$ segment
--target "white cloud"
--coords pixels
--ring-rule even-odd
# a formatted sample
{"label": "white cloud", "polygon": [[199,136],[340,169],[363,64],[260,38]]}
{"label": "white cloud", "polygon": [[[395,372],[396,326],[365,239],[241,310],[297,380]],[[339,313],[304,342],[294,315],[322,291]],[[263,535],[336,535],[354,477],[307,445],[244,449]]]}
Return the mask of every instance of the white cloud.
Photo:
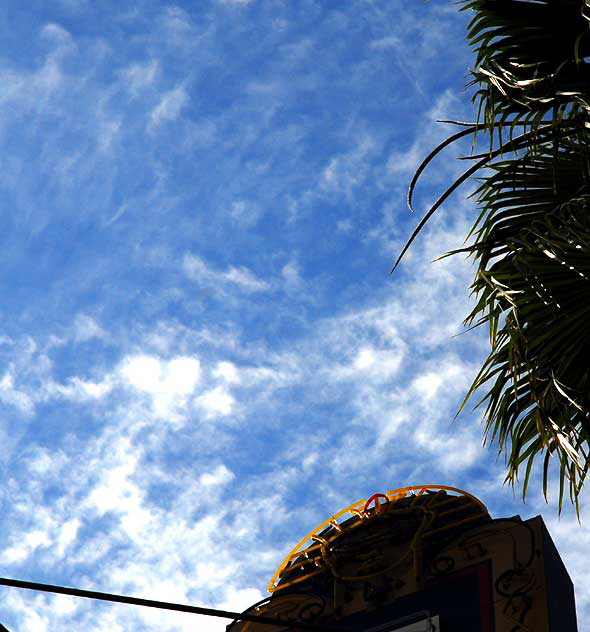
{"label": "white cloud", "polygon": [[65,595],[55,595],[53,601],[53,609],[58,616],[70,615],[75,612],[76,608],[78,604],[77,600],[73,597]]}
{"label": "white cloud", "polygon": [[201,365],[199,359],[193,356],[178,356],[168,360],[163,360],[154,356],[140,354],[129,356],[123,359],[119,366],[117,373],[123,384],[146,394],[150,396],[156,414],[163,416],[169,416],[173,421],[177,409],[186,405],[187,399],[194,391],[201,380]]}
{"label": "white cloud", "polygon": [[140,93],[153,84],[160,70],[160,64],[158,60],[153,59],[144,63],[137,63],[129,65],[122,70],[121,75],[124,88],[129,91],[132,96],[137,97]]}
{"label": "white cloud", "polygon": [[199,484],[202,486],[209,487],[225,485],[233,480],[235,476],[225,465],[221,464],[210,472],[203,473],[199,478]]}
{"label": "white cloud", "polygon": [[12,546],[3,551],[0,556],[4,563],[8,564],[12,564],[26,560],[38,547],[46,547],[50,545],[51,541],[44,529],[35,529],[20,535],[19,543]]}
{"label": "white cloud", "polygon": [[348,380],[355,379],[359,380],[368,379],[386,382],[398,373],[405,354],[401,341],[392,348],[379,349],[369,345],[368,342],[356,351],[351,358],[346,358],[342,364],[334,365],[327,367],[327,371],[331,378]]}
{"label": "white cloud", "polygon": [[296,261],[292,260],[283,266],[281,270],[281,274],[288,288],[296,288],[301,286],[302,280],[300,274],[301,270],[299,265]]}
{"label": "white cloud", "polygon": [[401,42],[400,37],[390,35],[376,40],[373,40],[370,44],[371,48],[375,48],[379,49],[386,48],[384,49],[390,48],[394,48],[398,46]]}
{"label": "white cloud", "polygon": [[268,283],[259,279],[249,270],[243,267],[237,268],[232,266],[223,274],[223,278],[227,281],[243,288],[250,292],[266,291],[269,287]]}
{"label": "white cloud", "polygon": [[374,366],[375,362],[375,355],[373,351],[369,348],[364,348],[359,351],[353,363],[354,368],[361,370]]}
{"label": "white cloud", "polygon": [[106,333],[94,318],[86,314],[78,314],[75,319],[74,324],[74,339],[79,342],[84,342],[91,339],[104,337]]}
{"label": "white cloud", "polygon": [[130,384],[134,388],[147,392],[156,392],[160,386],[162,369],[160,361],[157,358],[148,356],[134,356],[125,360],[120,368],[120,372],[124,380]]}
{"label": "white cloud", "polygon": [[119,437],[111,448],[114,458],[111,457],[112,466],[102,471],[98,481],[83,503],[84,508],[88,511],[95,512],[100,516],[108,512],[113,512],[117,515],[121,529],[124,533],[133,538],[138,537],[147,530],[155,518],[151,511],[146,507],[144,490],[137,478],[137,470],[139,458],[139,452],[133,448],[129,440]]}
{"label": "white cloud", "polygon": [[54,398],[62,398],[68,400],[80,402],[100,399],[107,395],[112,389],[112,384],[109,378],[99,382],[83,380],[78,377],[74,377],[69,379],[67,383],[63,384],[57,383],[50,379],[45,382],[41,391],[38,395],[39,400],[46,400]]}
{"label": "white cloud", "polygon": [[182,265],[185,273],[190,279],[201,285],[215,289],[216,287],[220,291],[229,284],[247,293],[263,292],[270,289],[269,283],[259,278],[248,269],[244,267],[239,267],[231,266],[224,271],[218,270],[206,264],[206,262],[199,257],[190,254],[186,254],[183,259]]}
{"label": "white cloud", "polygon": [[74,518],[62,524],[59,530],[59,534],[57,537],[57,556],[63,556],[66,550],[76,539],[81,523],[79,518]]}
{"label": "white cloud", "polygon": [[105,119],[97,121],[97,129],[96,133],[97,141],[97,149],[99,153],[106,154],[112,151],[116,141],[120,136],[122,128],[121,121]]}
{"label": "white cloud", "polygon": [[[250,528],[247,520],[234,521],[239,515],[243,499],[229,499],[222,507],[210,501],[211,490],[234,481],[234,474],[223,464],[207,469],[199,462],[178,480],[179,490],[171,499],[173,509],[164,511],[155,505],[146,492],[150,484],[166,473],[141,462],[144,446],[122,436],[130,427],[123,425],[117,430],[112,428],[88,443],[65,470],[44,470],[13,502],[30,526],[16,534],[12,544],[4,548],[3,563],[14,569],[35,558],[43,559],[44,567],[51,568],[56,562],[74,568],[81,564],[81,575],[75,584],[90,588],[108,587],[112,591],[172,601],[229,607],[239,611],[249,605],[249,598],[259,599],[260,592],[250,585],[252,564],[260,556],[259,564],[267,565],[268,549],[256,545],[258,518]],[[30,623],[50,631],[60,621],[79,629],[141,629],[142,625],[158,625],[160,630],[193,629],[196,621],[202,630],[222,631],[228,621],[130,608],[94,609],[91,603],[34,595],[25,601],[14,595],[10,605],[11,612],[19,612],[23,623],[27,612],[43,611],[45,619]],[[39,495],[44,487],[62,483],[65,493],[51,508],[39,507]],[[111,524],[108,534],[99,527],[92,532],[86,530],[84,542],[79,540],[82,521],[88,525],[102,516],[110,516]],[[84,567],[98,562],[100,567],[89,582]],[[253,519],[257,512],[252,504],[247,517]],[[190,580],[185,574],[190,567]],[[76,616],[75,622],[67,619]]]}
{"label": "white cloud", "polygon": [[0,401],[16,408],[22,413],[29,416],[34,410],[34,400],[25,392],[16,388],[14,384],[14,376],[12,372],[6,371],[0,380]]}
{"label": "white cloud", "polygon": [[167,361],[162,361],[152,356],[138,355],[128,357],[121,363],[120,372],[124,380],[137,389],[148,393],[157,394],[161,392],[167,392],[172,394],[187,395],[191,393],[200,380],[200,361],[194,357],[177,357]]}
{"label": "white cloud", "polygon": [[182,46],[193,37],[193,27],[191,19],[187,11],[178,6],[167,6],[162,19],[164,28],[172,43],[181,46]]}
{"label": "white cloud", "polygon": [[421,397],[429,400],[435,397],[443,383],[442,377],[436,373],[430,372],[418,376],[412,383],[411,388],[415,389],[418,397]]}
{"label": "white cloud", "polygon": [[235,401],[231,394],[227,390],[224,386],[217,386],[197,398],[195,402],[205,413],[208,417],[227,416],[233,412]]}
{"label": "white cloud", "polygon": [[373,153],[378,146],[370,135],[362,134],[353,149],[331,159],[323,171],[320,182],[321,188],[329,192],[338,192],[350,197],[355,189],[363,184],[369,173]]}
{"label": "white cloud", "polygon": [[189,100],[188,94],[183,86],[179,86],[174,89],[167,92],[162,96],[157,106],[153,108],[149,116],[148,130],[152,132],[166,122],[173,121],[177,119]]}
{"label": "white cloud", "polygon": [[42,29],[42,35],[48,39],[56,43],[60,46],[70,47],[72,44],[72,38],[69,32],[61,26],[55,23],[47,23]]}
{"label": "white cloud", "polygon": [[216,367],[213,372],[213,375],[222,379],[229,384],[236,383],[240,383],[240,377],[239,372],[235,364],[227,361],[222,361],[217,363]]}
{"label": "white cloud", "polygon": [[63,452],[54,451],[50,453],[47,449],[42,449],[38,448],[31,454],[29,454],[27,461],[27,466],[32,473],[39,477],[47,472],[59,463],[60,457],[63,459]]}
{"label": "white cloud", "polygon": [[229,214],[232,218],[234,220],[244,227],[250,227],[256,224],[262,213],[261,208],[255,203],[245,200],[236,200],[231,203]]}

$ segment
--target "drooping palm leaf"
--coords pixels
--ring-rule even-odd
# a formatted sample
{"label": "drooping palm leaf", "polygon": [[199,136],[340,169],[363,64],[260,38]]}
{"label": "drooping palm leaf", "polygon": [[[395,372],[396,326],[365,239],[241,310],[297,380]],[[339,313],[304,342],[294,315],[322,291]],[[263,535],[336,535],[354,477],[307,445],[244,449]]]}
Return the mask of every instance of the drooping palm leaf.
{"label": "drooping palm leaf", "polygon": [[494,173],[485,177],[476,193],[482,213],[475,223],[472,233],[477,239],[471,250],[479,260],[480,268],[484,269],[492,258],[505,255],[509,248],[509,242],[517,237],[523,229],[528,229],[533,222],[547,217],[564,203],[583,192],[590,186],[590,143],[585,133],[561,138],[557,154],[551,142],[536,146],[534,151],[529,151],[520,157],[513,157],[490,165]]}
{"label": "drooping palm leaf", "polygon": [[[500,452],[508,452],[508,480],[515,483],[521,467],[525,467],[523,496],[526,492],[534,459],[544,453],[558,458],[562,476],[559,501],[560,509],[563,501],[563,482],[569,479],[571,499],[576,505],[581,484],[590,466],[588,448],[590,441],[590,260],[590,144],[584,135],[563,140],[556,161],[551,142],[537,147],[521,156],[494,163],[492,175],[485,178],[478,191],[478,201],[483,211],[474,227],[475,242],[464,249],[475,257],[478,268],[472,288],[478,300],[466,323],[489,324],[491,351],[467,396],[482,388],[487,389],[485,419],[487,441],[496,441]],[[547,490],[550,459],[544,459],[543,488]]]}
{"label": "drooping palm leaf", "polygon": [[[549,136],[554,140],[553,147],[554,155],[558,148],[555,141],[575,135],[581,123],[575,118],[566,123],[562,123],[556,130],[551,124],[535,131],[530,131],[508,141],[500,146],[485,154],[469,157],[477,160],[476,164],[468,169],[444,191],[420,221],[410,236],[396,260],[392,269],[392,273],[397,267],[414,240],[432,216],[457,188],[490,162],[496,157],[507,152],[517,151],[545,139]],[[412,198],[415,186],[419,177],[430,162],[439,152],[452,142],[464,136],[467,129],[453,135],[446,141],[438,145],[424,160],[419,166],[411,182],[407,196],[408,206],[412,210]],[[477,129],[475,123],[471,131]]]}
{"label": "drooping palm leaf", "polygon": [[[509,448],[507,480],[514,483],[521,467],[527,465],[522,494],[526,492],[533,460],[543,453],[557,457],[570,484],[570,498],[577,504],[579,481],[586,477],[590,465],[588,450],[590,439],[590,192],[586,186],[583,196],[572,198],[556,208],[554,212],[531,223],[530,227],[522,229],[506,242],[507,253],[487,269],[480,268],[473,285],[480,298],[470,318],[481,318],[489,324],[492,344],[491,352],[468,395],[483,387],[487,390],[485,419],[487,440],[496,442],[501,453]],[[549,458],[544,461],[543,486],[547,490]],[[563,498],[560,493],[559,504],[561,509]]]}

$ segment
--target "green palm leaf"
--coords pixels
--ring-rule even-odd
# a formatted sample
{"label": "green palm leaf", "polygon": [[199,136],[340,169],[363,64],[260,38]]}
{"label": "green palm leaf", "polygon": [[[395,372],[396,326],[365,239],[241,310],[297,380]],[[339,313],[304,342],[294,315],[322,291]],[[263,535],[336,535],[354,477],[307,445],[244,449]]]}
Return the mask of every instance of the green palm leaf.
{"label": "green palm leaf", "polygon": [[[473,326],[488,325],[491,350],[460,408],[477,392],[485,393],[477,406],[485,406],[485,438],[507,456],[507,481],[515,484],[524,468],[522,491],[526,494],[536,458],[543,455],[542,486],[546,496],[552,462],[557,462],[559,473],[559,507],[561,511],[567,481],[570,497],[577,510],[580,491],[590,468],[590,197],[590,63],[590,0],[463,0],[463,8],[475,11],[467,37],[477,54],[472,84],[479,86],[473,100],[478,106],[477,122],[443,142],[420,165],[410,185],[408,201],[411,206],[413,190],[426,165],[445,147],[472,131],[484,130],[489,136],[489,151],[466,158],[477,162],[447,188],[412,233],[393,269],[431,216],[457,187],[473,175],[483,175],[475,195],[479,209],[467,246],[447,254],[466,252],[474,258],[477,269],[472,289],[477,301],[465,324]],[[524,132],[515,138],[514,129],[524,127]],[[508,131],[509,141],[502,138],[503,130]]]}
{"label": "green palm leaf", "polygon": [[[564,474],[572,483],[570,490],[572,501],[577,502],[577,479],[584,475],[590,465],[584,455],[590,438],[590,191],[590,145],[582,138],[564,140],[556,162],[550,144],[536,148],[533,152],[491,165],[494,171],[479,188],[479,202],[484,210],[475,227],[475,242],[465,249],[476,258],[478,269],[472,288],[479,298],[466,323],[487,323],[490,330],[491,353],[468,393],[468,397],[483,387],[487,388],[485,419],[487,441],[497,441],[500,452],[508,452],[508,480],[514,483],[523,464],[526,468],[523,490],[525,495],[534,459],[545,450],[559,459]],[[544,461],[544,490],[547,486],[549,460]]]}
{"label": "green palm leaf", "polygon": [[550,112],[554,122],[575,113],[580,109],[587,110],[590,81],[590,65],[584,61],[590,53],[590,37],[586,3],[581,0],[466,0],[462,9],[476,11],[468,30],[468,40],[476,50],[476,64],[472,83],[481,86],[474,98],[488,125],[510,117],[514,120],[528,120],[534,128]]}

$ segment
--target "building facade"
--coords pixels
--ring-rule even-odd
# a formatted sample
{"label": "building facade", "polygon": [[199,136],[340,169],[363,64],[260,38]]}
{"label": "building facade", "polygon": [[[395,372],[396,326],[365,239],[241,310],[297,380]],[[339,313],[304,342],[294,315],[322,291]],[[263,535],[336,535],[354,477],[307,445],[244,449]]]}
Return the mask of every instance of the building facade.
{"label": "building facade", "polygon": [[[332,516],[299,542],[279,567],[269,585],[270,597],[248,609],[248,613],[345,629],[383,632],[577,632],[573,585],[540,515],[524,521],[519,516],[492,519],[482,502],[467,492],[447,486],[426,485],[395,489],[355,503]],[[293,628],[288,622],[285,627],[235,621],[228,628],[228,632],[276,632]]]}

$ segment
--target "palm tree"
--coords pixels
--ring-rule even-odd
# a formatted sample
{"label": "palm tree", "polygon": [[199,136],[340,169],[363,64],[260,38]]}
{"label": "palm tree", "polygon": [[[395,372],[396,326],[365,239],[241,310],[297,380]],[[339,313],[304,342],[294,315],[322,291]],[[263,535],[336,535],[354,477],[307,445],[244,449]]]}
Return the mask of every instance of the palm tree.
{"label": "palm tree", "polygon": [[477,262],[472,289],[478,300],[466,324],[489,326],[490,352],[467,394],[463,404],[482,388],[486,393],[477,405],[485,404],[485,439],[507,456],[507,479],[513,486],[524,468],[522,491],[524,499],[535,458],[543,455],[543,490],[546,498],[552,457],[559,462],[559,511],[563,502],[565,483],[569,485],[569,496],[579,513],[579,496],[590,465],[590,137],[590,62],[590,0],[464,0],[462,9],[475,12],[466,36],[476,51],[476,66],[471,84],[477,87],[473,100],[477,108],[476,123],[457,123],[465,127],[436,148],[419,167],[410,186],[408,200],[411,208],[413,190],[427,163],[450,143],[466,135],[484,132],[490,141],[486,153],[468,157],[475,163],[443,193],[412,234],[393,269],[429,218],[460,184],[476,173],[481,181],[476,193],[479,214],[473,226],[469,246],[449,253],[466,252]]}

